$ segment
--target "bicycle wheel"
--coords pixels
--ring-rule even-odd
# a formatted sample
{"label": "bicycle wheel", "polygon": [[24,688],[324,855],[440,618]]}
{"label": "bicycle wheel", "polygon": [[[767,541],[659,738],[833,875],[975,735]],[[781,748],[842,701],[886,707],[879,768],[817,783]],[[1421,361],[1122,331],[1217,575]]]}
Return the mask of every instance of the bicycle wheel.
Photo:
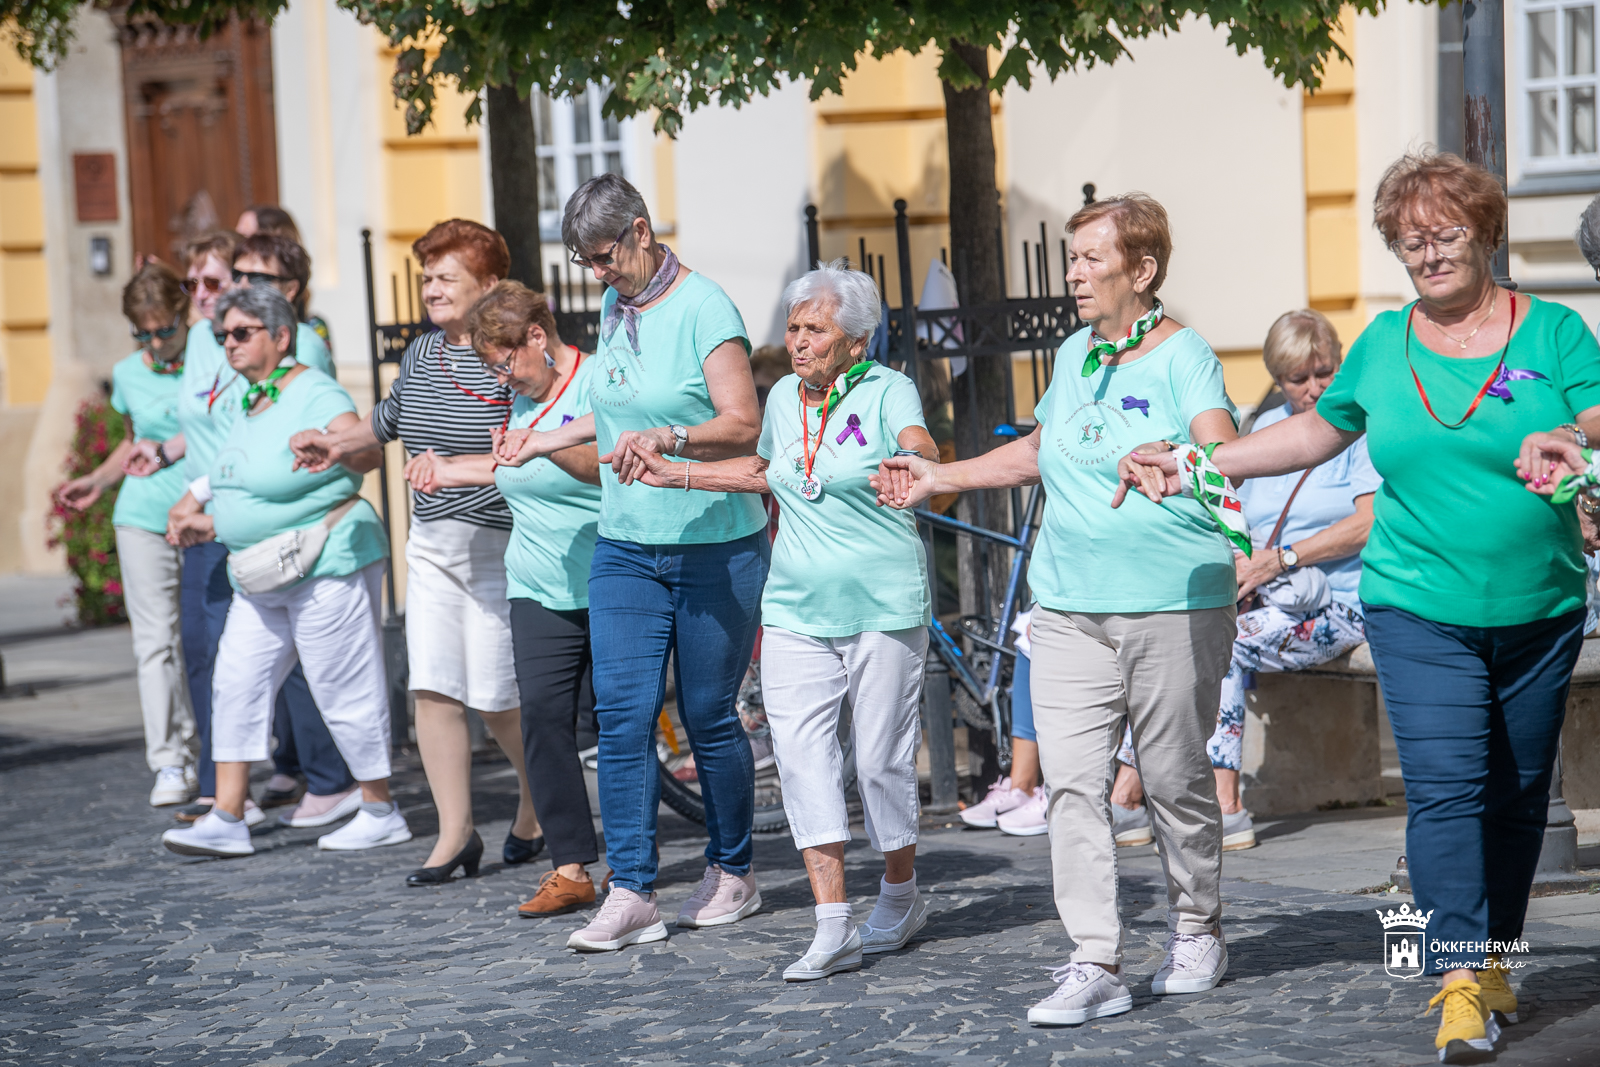
{"label": "bicycle wheel", "polygon": [[[738,695],[737,707],[756,759],[753,830],[758,833],[782,833],[787,827],[787,817],[783,807],[781,781],[771,747],[770,732],[761,703],[759,663],[753,661]],[[705,821],[705,807],[691,744],[679,717],[675,701],[669,701],[657,721],[655,734],[662,799],[674,812],[703,825]],[[856,773],[850,735],[850,709],[847,701],[840,716],[839,738],[843,757],[844,786],[847,791],[853,786]]]}

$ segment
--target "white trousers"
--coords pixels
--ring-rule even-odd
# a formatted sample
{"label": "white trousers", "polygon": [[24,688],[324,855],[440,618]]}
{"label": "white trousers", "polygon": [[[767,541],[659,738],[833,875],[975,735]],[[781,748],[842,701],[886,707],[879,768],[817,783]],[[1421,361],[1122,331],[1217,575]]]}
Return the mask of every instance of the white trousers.
{"label": "white trousers", "polygon": [[761,670],[764,705],[771,729],[786,813],[797,849],[851,840],[843,777],[839,725],[842,703],[848,696],[852,710],[850,730],[868,840],[874,849],[886,853],[917,843],[919,808],[916,757],[920,743],[919,706],[928,641],[926,627],[818,639],[773,626],[763,627]]}
{"label": "white trousers", "polygon": [[188,693],[181,643],[179,596],[182,553],[160,535],[135,527],[118,525],[114,529],[125,606],[129,617],[146,744],[147,765],[152,772],[168,767],[183,767],[196,762],[198,747],[195,723]]}
{"label": "white trousers", "polygon": [[379,618],[380,588],[385,563],[378,561],[349,576],[308,579],[286,589],[257,595],[234,594],[218,649],[214,672],[212,742],[215,762],[253,762],[268,759],[275,697],[297,660],[302,664],[313,698],[353,776],[360,781],[384,780],[390,774],[390,727]]}
{"label": "white trousers", "polygon": [[406,626],[410,690],[435,692],[479,711],[496,712],[521,707],[514,667],[505,561],[510,532],[452,519],[414,522],[407,541]]}

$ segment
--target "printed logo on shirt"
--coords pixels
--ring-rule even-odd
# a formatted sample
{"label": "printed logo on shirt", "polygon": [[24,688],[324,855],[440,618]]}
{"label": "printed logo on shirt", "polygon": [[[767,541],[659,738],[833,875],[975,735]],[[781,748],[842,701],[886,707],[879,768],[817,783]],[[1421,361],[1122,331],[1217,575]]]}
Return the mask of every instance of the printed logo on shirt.
{"label": "printed logo on shirt", "polygon": [[[781,446],[783,463],[776,459],[770,465],[767,473],[769,482],[777,482],[798,493],[804,478],[804,461],[799,433]],[[830,443],[825,441],[813,457],[813,475],[825,486],[831,483],[839,473],[839,451]]]}
{"label": "printed logo on shirt", "polygon": [[[612,407],[622,407],[630,403],[639,393],[637,377],[642,368],[625,343],[621,345],[607,345],[598,356],[600,361],[591,391],[593,402]],[[619,331],[618,336],[626,337],[623,332]]]}
{"label": "printed logo on shirt", "polygon": [[1065,419],[1062,428],[1056,435],[1057,448],[1069,460],[1082,466],[1093,466],[1119,456],[1124,447],[1120,442],[1128,439],[1127,432],[1133,428],[1127,413],[1110,403],[1094,400],[1082,405]]}

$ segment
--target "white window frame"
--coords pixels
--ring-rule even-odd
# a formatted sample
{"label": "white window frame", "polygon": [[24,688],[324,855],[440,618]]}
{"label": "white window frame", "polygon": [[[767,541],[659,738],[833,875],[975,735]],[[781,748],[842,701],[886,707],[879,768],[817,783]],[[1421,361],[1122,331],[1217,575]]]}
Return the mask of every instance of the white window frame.
{"label": "white window frame", "polygon": [[[1570,118],[1567,89],[1589,87],[1596,90],[1597,121],[1600,121],[1600,54],[1595,57],[1596,74],[1570,75],[1564,73],[1567,47],[1565,10],[1573,8],[1588,7],[1595,12],[1594,30],[1600,35],[1600,3],[1585,3],[1568,0],[1519,0],[1516,9],[1518,21],[1513,39],[1517,49],[1515,98],[1521,133],[1520,139],[1522,171],[1527,174],[1565,173],[1600,168],[1600,129],[1596,135],[1597,151],[1580,155],[1569,152]],[[1539,79],[1533,77],[1531,58],[1532,46],[1531,15],[1541,12],[1554,12],[1556,27],[1556,76]],[[1535,127],[1534,93],[1549,90],[1556,91],[1558,104],[1557,121],[1558,153],[1547,156],[1534,156]],[[1594,47],[1600,52],[1600,39]]]}
{"label": "white window frame", "polygon": [[[616,138],[607,140],[601,109],[610,87],[603,84],[592,84],[580,98],[548,98],[548,112],[550,120],[549,144],[539,143],[537,153],[539,159],[553,159],[556,182],[556,202],[563,206],[579,185],[579,155],[587,155],[591,161],[593,175],[604,172],[607,153],[620,155],[622,176],[633,182],[636,173],[632,118],[619,121]],[[541,240],[559,244],[561,211],[540,210]],[[587,109],[591,140],[581,147],[575,140],[577,122],[575,111],[580,107]],[[537,129],[540,124],[540,108],[538,99],[530,99],[530,106],[534,108],[536,131],[541,142],[545,140],[545,131]]]}

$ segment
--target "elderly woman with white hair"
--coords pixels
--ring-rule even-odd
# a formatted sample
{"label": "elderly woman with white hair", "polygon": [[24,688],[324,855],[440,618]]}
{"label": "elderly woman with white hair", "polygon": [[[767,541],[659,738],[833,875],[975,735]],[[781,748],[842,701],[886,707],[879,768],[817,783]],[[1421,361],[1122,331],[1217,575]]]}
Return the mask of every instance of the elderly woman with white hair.
{"label": "elderly woman with white hair", "polygon": [[[785,292],[786,340],[795,373],[778,381],[769,394],[757,455],[690,466],[641,451],[647,485],[725,493],[773,493],[783,510],[763,599],[763,692],[792,835],[803,854],[816,902],[817,933],[808,951],[784,972],[788,981],[812,980],[860,967],[863,954],[898,950],[926,923],[926,908],[916,889],[914,865],[919,813],[915,759],[920,741],[918,710],[931,614],[924,552],[912,514],[880,507],[869,480],[887,456],[919,455],[937,463],[937,448],[926,428],[918,392],[908,377],[863,357],[880,316],[880,299],[868,275],[848,270],[841,259],[791,282]],[[886,858],[879,898],[863,929],[857,930],[845,892],[843,854],[850,834],[839,734],[841,708],[847,696],[867,837]]]}

